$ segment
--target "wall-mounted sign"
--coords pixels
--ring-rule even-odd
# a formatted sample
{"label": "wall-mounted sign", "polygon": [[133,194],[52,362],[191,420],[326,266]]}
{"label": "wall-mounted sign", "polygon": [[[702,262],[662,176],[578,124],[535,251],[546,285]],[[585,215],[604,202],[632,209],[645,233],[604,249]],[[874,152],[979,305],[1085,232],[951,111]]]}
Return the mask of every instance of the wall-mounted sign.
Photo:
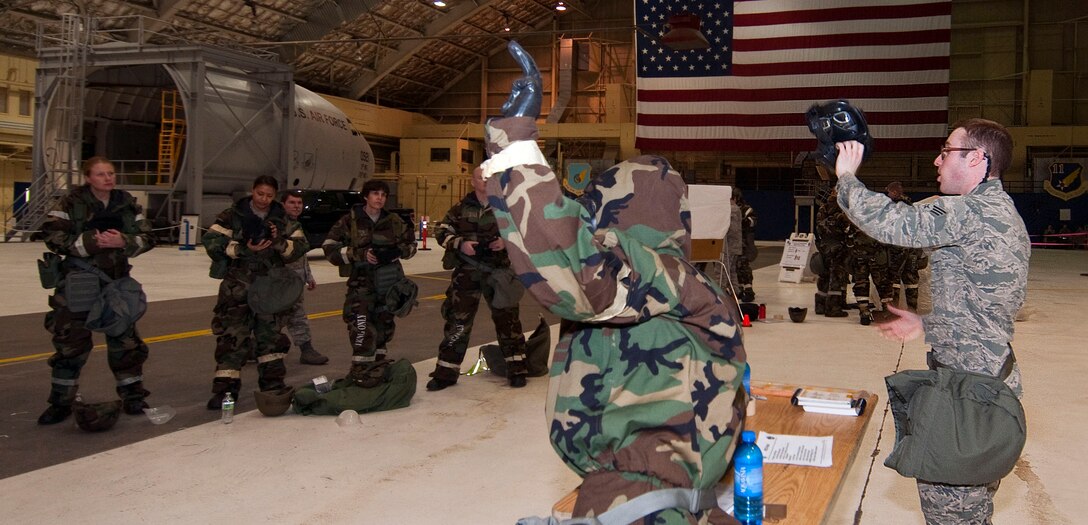
{"label": "wall-mounted sign", "polygon": [[1040,162],[1041,166],[1036,167],[1044,170],[1039,175],[1047,177],[1043,183],[1044,189],[1052,195],[1067,201],[1080,196],[1088,192],[1088,183],[1085,179],[1084,166],[1088,164],[1088,159],[1046,159],[1046,162]]}

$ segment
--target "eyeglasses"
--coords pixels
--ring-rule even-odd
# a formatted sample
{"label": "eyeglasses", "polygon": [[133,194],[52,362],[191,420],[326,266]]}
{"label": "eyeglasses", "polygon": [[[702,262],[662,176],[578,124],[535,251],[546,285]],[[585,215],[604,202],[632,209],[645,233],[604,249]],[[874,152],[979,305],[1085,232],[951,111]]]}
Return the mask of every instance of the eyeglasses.
{"label": "eyeglasses", "polygon": [[973,148],[955,147],[945,147],[940,150],[940,155],[942,159],[947,157],[948,153],[952,152],[971,151],[978,149],[977,147]]}

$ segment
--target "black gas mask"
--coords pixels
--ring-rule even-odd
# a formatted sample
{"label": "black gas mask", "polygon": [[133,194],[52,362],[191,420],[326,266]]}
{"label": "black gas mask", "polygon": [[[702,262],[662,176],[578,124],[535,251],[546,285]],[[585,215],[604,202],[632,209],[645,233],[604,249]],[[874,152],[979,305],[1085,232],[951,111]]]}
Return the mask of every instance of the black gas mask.
{"label": "black gas mask", "polygon": [[870,134],[863,112],[846,101],[841,99],[811,106],[805,116],[810,130],[818,140],[817,161],[834,171],[837,155],[836,143],[854,140],[864,145],[864,160],[871,155],[873,148],[873,140]]}

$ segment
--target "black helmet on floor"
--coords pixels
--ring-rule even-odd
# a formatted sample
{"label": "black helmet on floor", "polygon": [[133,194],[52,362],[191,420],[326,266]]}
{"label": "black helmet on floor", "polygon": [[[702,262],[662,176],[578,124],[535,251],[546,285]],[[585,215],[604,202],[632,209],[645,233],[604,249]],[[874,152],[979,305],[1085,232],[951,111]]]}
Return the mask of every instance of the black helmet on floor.
{"label": "black helmet on floor", "polygon": [[864,158],[869,158],[873,148],[873,139],[869,132],[867,123],[863,112],[845,100],[841,99],[811,106],[805,116],[810,130],[818,140],[817,160],[833,170],[837,156],[836,143],[855,140],[865,145]]}
{"label": "black helmet on floor", "polygon": [[78,402],[73,405],[73,409],[77,426],[83,430],[90,432],[95,432],[109,430],[119,419],[122,403],[121,399],[108,402],[89,404]]}
{"label": "black helmet on floor", "polygon": [[263,415],[273,417],[283,415],[291,405],[295,388],[291,386],[286,386],[282,388],[265,391],[254,391],[254,397],[258,409]]}

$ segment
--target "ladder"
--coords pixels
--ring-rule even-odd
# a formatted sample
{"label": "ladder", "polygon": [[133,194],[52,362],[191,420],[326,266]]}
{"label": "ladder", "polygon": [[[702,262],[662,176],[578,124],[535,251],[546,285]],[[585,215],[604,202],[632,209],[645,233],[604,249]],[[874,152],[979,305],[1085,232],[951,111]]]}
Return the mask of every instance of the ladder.
{"label": "ladder", "polygon": [[[82,152],[83,123],[88,55],[95,22],[93,18],[72,14],[63,14],[61,22],[61,32],[59,40],[60,66],[56,78],[56,89],[51,106],[38,102],[35,109],[37,114],[48,107],[49,112],[58,116],[54,143],[49,152],[34,151],[34,155],[49,155],[41,172],[35,173],[29,189],[28,200],[19,210],[13,210],[12,216],[18,217],[14,228],[5,232],[4,240],[9,241],[16,237],[24,241],[40,228],[47,215],[70,188],[82,183],[80,160]],[[37,123],[46,123],[45,115],[34,115]],[[45,130],[35,130],[39,134]]]}
{"label": "ladder", "polygon": [[161,94],[161,123],[158,147],[157,184],[171,184],[185,139],[186,131],[186,124],[183,106],[179,103],[179,90],[163,90]]}

